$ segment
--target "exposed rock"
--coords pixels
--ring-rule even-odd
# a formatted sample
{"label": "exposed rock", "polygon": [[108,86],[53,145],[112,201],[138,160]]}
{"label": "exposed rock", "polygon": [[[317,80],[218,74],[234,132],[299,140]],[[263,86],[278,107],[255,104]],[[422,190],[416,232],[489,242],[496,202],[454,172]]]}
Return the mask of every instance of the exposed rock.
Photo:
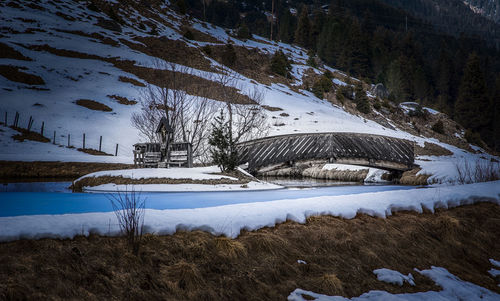
{"label": "exposed rock", "polygon": [[372,88],[371,93],[377,97],[382,99],[386,99],[389,95],[389,93],[388,91],[382,83],[378,83]]}

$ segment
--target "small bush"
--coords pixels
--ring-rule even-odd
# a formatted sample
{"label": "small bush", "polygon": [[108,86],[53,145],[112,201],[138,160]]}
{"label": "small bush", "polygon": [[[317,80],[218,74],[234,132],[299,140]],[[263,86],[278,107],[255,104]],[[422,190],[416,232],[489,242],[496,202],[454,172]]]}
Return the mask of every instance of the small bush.
{"label": "small bush", "polygon": [[285,77],[290,77],[289,74],[290,69],[291,71],[291,65],[286,55],[280,50],[279,50],[277,51],[276,51],[271,60],[271,70],[272,72]]}
{"label": "small bush", "polygon": [[194,40],[194,35],[189,29],[184,33],[183,37],[189,40]]}
{"label": "small bush", "polygon": [[202,51],[206,53],[209,56],[213,55],[212,54],[212,47],[211,49],[210,45],[206,45],[202,47]]}
{"label": "small bush", "polygon": [[367,114],[370,113],[371,109],[366,93],[363,89],[361,84],[357,84],[355,88],[355,97],[356,107],[359,112]]}
{"label": "small bush", "polygon": [[237,58],[236,53],[234,48],[230,43],[226,44],[222,53],[221,60],[223,64],[229,67],[233,67],[236,62]]}
{"label": "small bush", "polygon": [[374,104],[373,105],[374,109],[378,110],[377,111],[381,109],[381,105],[382,106],[380,101],[379,100],[375,100]]}
{"label": "small bush", "polygon": [[323,99],[324,93],[327,93],[331,91],[332,87],[332,83],[330,79],[324,75],[313,84],[312,91],[314,95],[321,99]]}
{"label": "small bush", "polygon": [[252,36],[248,27],[245,23],[242,23],[238,29],[237,33],[237,37],[240,39],[245,40],[251,39]]}
{"label": "small bush", "polygon": [[408,116],[413,117],[421,118],[426,119],[427,117],[426,112],[428,111],[423,110],[423,109],[421,105],[418,105],[414,110],[410,110],[408,113]]}
{"label": "small bush", "polygon": [[323,76],[324,76],[331,80],[333,79],[333,73],[329,70],[328,70],[324,72]]}
{"label": "small bush", "polygon": [[125,191],[118,191],[114,194],[108,194],[107,196],[111,203],[114,212],[117,218],[120,229],[125,236],[129,245],[134,255],[138,255],[143,235],[145,207],[145,199],[141,197],[140,193],[136,193],[133,189],[129,192],[126,188]]}
{"label": "small bush", "polygon": [[338,88],[336,91],[336,99],[342,104],[344,104],[344,101],[345,99],[341,88]]}
{"label": "small bush", "polygon": [[444,134],[444,125],[442,120],[438,120],[432,127],[431,129],[435,132],[437,133]]}
{"label": "small bush", "polygon": [[315,55],[313,51],[309,51],[308,54],[307,65],[312,66],[310,67],[316,68],[318,67],[315,59]]}
{"label": "small bush", "polygon": [[467,142],[478,146],[483,147],[483,143],[481,139],[480,134],[469,129],[467,129],[465,133],[465,138]]}
{"label": "small bush", "polygon": [[488,161],[479,159],[473,163],[465,159],[461,162],[457,162],[455,165],[457,170],[457,182],[460,184],[467,184],[480,182],[495,181],[500,179],[500,165],[498,162]]}

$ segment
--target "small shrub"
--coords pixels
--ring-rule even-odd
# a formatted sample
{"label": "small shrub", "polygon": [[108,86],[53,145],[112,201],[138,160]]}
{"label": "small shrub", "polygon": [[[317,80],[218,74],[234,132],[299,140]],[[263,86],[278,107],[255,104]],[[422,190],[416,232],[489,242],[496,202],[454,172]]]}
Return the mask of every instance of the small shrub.
{"label": "small shrub", "polygon": [[233,67],[236,62],[237,58],[236,53],[234,47],[230,43],[226,44],[222,53],[221,60],[223,64],[229,67]]}
{"label": "small shrub", "polygon": [[469,129],[467,129],[464,136],[467,142],[478,146],[483,147],[483,143],[481,139],[480,134]]}
{"label": "small shrub", "polygon": [[276,51],[271,60],[271,71],[277,74],[285,77],[289,77],[289,72],[291,69],[291,65],[286,55],[280,50]]}
{"label": "small shrub", "polygon": [[321,99],[323,99],[324,93],[327,93],[331,91],[332,87],[332,83],[330,79],[324,75],[313,84],[312,91],[314,95]]}
{"label": "small shrub", "polygon": [[333,79],[333,73],[329,70],[328,70],[324,72],[323,76],[324,76],[331,80]]}
{"label": "small shrub", "polygon": [[379,100],[375,100],[374,104],[373,105],[374,109],[378,110],[377,111],[381,109],[381,105],[382,106],[380,101]]}
{"label": "small shrub", "polygon": [[355,90],[355,97],[356,107],[359,112],[366,114],[370,113],[371,110],[369,102],[365,92],[362,87],[361,84],[357,84]]}
{"label": "small shrub", "polygon": [[460,184],[467,184],[479,182],[495,181],[500,179],[500,164],[497,162],[478,159],[476,162],[472,163],[465,159],[461,162],[455,163],[457,171],[457,182]]}
{"label": "small shrub", "polygon": [[315,55],[313,51],[309,51],[308,54],[307,65],[312,66],[310,67],[316,68],[318,67],[315,59]]}
{"label": "small shrub", "polygon": [[194,35],[189,29],[184,33],[183,37],[189,40],[194,40]]}
{"label": "small shrub", "polygon": [[442,120],[438,120],[432,127],[431,129],[435,132],[437,133],[444,134],[444,125]]}
{"label": "small shrub", "polygon": [[413,117],[421,118],[426,119],[427,117],[426,112],[428,111],[423,110],[423,109],[421,105],[418,105],[414,110],[410,110],[408,113],[408,116]]}
{"label": "small shrub", "polygon": [[237,37],[240,39],[245,40],[251,39],[252,36],[248,27],[245,23],[242,23],[238,29],[237,33]]}
{"label": "small shrub", "polygon": [[213,55],[212,54],[212,47],[211,49],[210,45],[206,45],[202,47],[202,51],[206,53],[209,56]]}
{"label": "small shrub", "polygon": [[178,9],[181,14],[186,14],[187,10],[187,8],[186,4],[184,0],[178,0],[176,3],[176,5]]}
{"label": "small shrub", "polygon": [[146,29],[145,25],[143,23],[139,23],[138,27],[140,28],[138,29],[145,30]]}
{"label": "small shrub", "polygon": [[141,197],[140,192],[136,193],[134,189],[129,191],[126,187],[125,191],[118,191],[114,194],[108,194],[107,196],[111,203],[114,212],[117,218],[121,232],[125,235],[128,243],[134,255],[138,255],[143,235],[145,207],[145,199]]}
{"label": "small shrub", "polygon": [[339,89],[336,89],[336,99],[342,104],[344,104],[344,101],[345,99],[341,88],[337,88]]}

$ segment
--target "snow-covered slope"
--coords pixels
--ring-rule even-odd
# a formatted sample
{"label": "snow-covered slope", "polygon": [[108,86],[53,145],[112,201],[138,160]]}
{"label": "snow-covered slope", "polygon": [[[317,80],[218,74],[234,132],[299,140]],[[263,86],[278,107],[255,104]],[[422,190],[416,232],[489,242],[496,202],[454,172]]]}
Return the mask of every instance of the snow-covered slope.
{"label": "snow-covered slope", "polygon": [[[427,157],[421,162],[430,169],[435,165],[424,162],[455,162],[465,158],[475,160],[491,160],[488,154],[474,155],[437,140],[413,135],[399,129],[389,120],[385,121],[390,127],[348,112],[344,108],[317,98],[310,92],[300,89],[306,70],[320,75],[324,70],[313,69],[306,65],[308,57],[305,50],[295,46],[271,41],[255,35],[252,40],[243,41],[234,37],[229,30],[179,15],[160,1],[147,7],[134,2],[128,6],[120,5],[113,1],[102,1],[108,9],[114,9],[116,15],[90,9],[86,1],[26,1],[0,2],[0,46],[2,50],[0,57],[0,119],[2,123],[6,112],[9,126],[13,122],[15,111],[20,113],[20,126],[25,128],[31,115],[34,119],[32,130],[39,132],[44,121],[44,135],[51,139],[56,131],[56,144],[67,145],[70,134],[70,145],[80,148],[85,133],[87,147],[98,149],[100,135],[103,140],[102,150],[113,155],[119,143],[118,157],[91,156],[72,149],[47,143],[12,141],[12,129],[0,127],[0,160],[39,160],[132,162],[132,145],[141,139],[130,121],[132,113],[140,110],[139,105],[119,103],[113,96],[123,97],[130,101],[138,101],[145,90],[146,81],[130,69],[141,67],[152,72],[160,59],[150,54],[152,50],[143,39],[160,39],[173,47],[182,47],[186,51],[195,51],[200,62],[191,64],[189,59],[185,60],[189,72],[203,79],[210,79],[220,66],[218,62],[204,54],[201,48],[207,45],[223,46],[229,41],[234,45],[256,50],[261,54],[270,55],[280,48],[291,60],[294,83],[286,85],[277,81],[264,83],[234,71],[238,79],[233,85],[241,88],[241,94],[249,93],[256,88],[264,92],[264,105],[283,109],[279,111],[267,111],[270,135],[306,132],[354,132],[378,134],[413,140],[423,147],[425,142],[431,142],[451,151],[454,155],[447,157]],[[75,103],[81,99],[89,99],[107,106],[111,111],[89,109]],[[203,38],[198,41],[183,38],[184,28],[190,28]],[[455,164],[449,163],[446,170],[439,171],[448,174]],[[20,73],[12,72],[6,66],[15,66]],[[337,78],[333,81],[338,85],[346,85]],[[329,70],[341,75],[340,71],[324,66]],[[109,15],[119,19],[118,24]],[[166,49],[167,54],[176,50]]]}

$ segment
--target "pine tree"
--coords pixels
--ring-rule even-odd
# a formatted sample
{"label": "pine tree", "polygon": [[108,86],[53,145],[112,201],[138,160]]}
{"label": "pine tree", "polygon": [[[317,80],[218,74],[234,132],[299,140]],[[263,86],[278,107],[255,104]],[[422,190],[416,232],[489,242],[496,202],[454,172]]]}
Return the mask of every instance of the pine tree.
{"label": "pine tree", "polygon": [[235,63],[237,59],[236,53],[234,48],[231,43],[230,45],[229,43],[224,46],[224,51],[223,49],[221,60],[224,65],[228,67],[232,67]]}
{"label": "pine tree", "polygon": [[309,19],[307,7],[304,5],[301,11],[301,13],[298,22],[297,28],[295,32],[295,42],[299,45],[303,47],[308,48],[310,47],[311,31],[311,24]]}
{"label": "pine tree", "polygon": [[281,50],[277,50],[279,51],[276,51],[271,60],[271,70],[275,73],[281,75],[285,77],[289,77],[289,72],[291,69],[291,65],[286,55]]}
{"label": "pine tree", "polygon": [[215,121],[212,125],[212,131],[209,138],[209,145],[211,145],[210,151],[212,158],[213,162],[223,171],[231,171],[236,168],[237,160],[237,155],[232,135],[227,122],[226,122],[223,110],[221,109],[219,116],[215,117]]}
{"label": "pine tree", "polygon": [[371,109],[370,106],[366,93],[363,89],[362,85],[358,82],[355,87],[355,98],[354,100],[356,104],[356,108],[361,112],[366,114],[370,113]]}
{"label": "pine tree", "polygon": [[487,124],[489,118],[485,118],[489,111],[489,99],[488,99],[486,83],[483,71],[481,69],[479,57],[473,52],[469,57],[465,67],[459,91],[457,102],[455,104],[455,119],[463,126],[470,129],[474,132],[480,132]]}

